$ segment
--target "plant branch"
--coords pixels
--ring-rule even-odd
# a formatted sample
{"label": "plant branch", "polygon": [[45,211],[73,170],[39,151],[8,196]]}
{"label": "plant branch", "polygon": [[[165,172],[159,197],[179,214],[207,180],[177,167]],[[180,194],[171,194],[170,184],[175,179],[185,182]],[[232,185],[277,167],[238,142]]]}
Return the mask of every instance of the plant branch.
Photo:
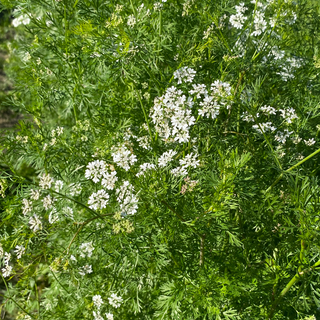
{"label": "plant branch", "polygon": [[290,289],[295,283],[305,275],[312,271],[317,267],[320,266],[320,260],[317,262],[312,266],[302,271],[297,273],[289,282],[286,286],[281,292],[278,297],[274,302],[271,308],[271,310],[269,316],[269,320],[273,318],[277,306],[283,297]]}

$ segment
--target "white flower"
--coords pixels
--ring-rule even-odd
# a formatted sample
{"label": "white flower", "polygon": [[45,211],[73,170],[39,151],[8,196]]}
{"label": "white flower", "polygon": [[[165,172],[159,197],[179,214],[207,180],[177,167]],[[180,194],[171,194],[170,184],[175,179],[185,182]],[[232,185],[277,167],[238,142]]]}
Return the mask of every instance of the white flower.
{"label": "white flower", "polygon": [[238,4],[240,5],[239,6],[235,6],[235,8],[238,14],[239,13],[244,13],[247,9],[244,5],[244,3],[242,2]]}
{"label": "white flower", "polygon": [[295,137],[293,137],[292,140],[293,143],[296,144],[301,143],[299,142],[303,139],[298,136]]}
{"label": "white flower", "polygon": [[159,167],[163,167],[167,166],[168,163],[172,161],[174,157],[177,153],[177,152],[173,150],[169,150],[169,151],[163,153],[158,160],[158,165]]}
{"label": "white flower", "polygon": [[103,304],[103,301],[100,295],[96,295],[92,298],[94,305],[98,308],[96,309],[100,309],[102,304]]}
{"label": "white flower", "polygon": [[70,195],[72,196],[76,196],[81,194],[82,188],[80,183],[74,183],[67,186],[70,188],[69,191]]}
{"label": "white flower", "polygon": [[[249,122],[254,122],[254,117],[250,114],[248,112],[244,112],[241,117],[244,121]],[[257,119],[259,117],[259,113],[257,113],[256,115]]]}
{"label": "white flower", "polygon": [[31,56],[29,52],[26,52],[22,60],[25,62],[29,61],[31,58]]}
{"label": "white flower", "polygon": [[147,150],[150,150],[151,148],[150,144],[150,140],[149,136],[141,136],[143,137],[138,137],[137,140],[139,144],[139,146]]}
{"label": "white flower", "polygon": [[41,229],[42,229],[42,224],[40,220],[36,214],[34,214],[29,220],[30,227],[33,232],[35,232]]}
{"label": "white flower", "polygon": [[140,170],[142,170],[135,175],[138,177],[142,175],[144,175],[147,170],[155,169],[156,168],[154,164],[149,163],[145,163],[141,165],[140,166]]}
{"label": "white flower", "polygon": [[92,194],[89,198],[88,205],[89,203],[89,208],[96,210],[105,208],[107,203],[109,199],[109,195],[107,194],[105,190],[101,189],[102,190],[98,190],[98,192]]}
{"label": "white flower", "polygon": [[185,156],[185,158],[179,160],[180,165],[185,168],[191,167],[195,168],[199,166],[199,160],[197,160],[198,155],[191,152],[191,153]]}
{"label": "white flower", "polygon": [[138,199],[133,192],[134,192],[134,188],[128,181],[124,181],[123,185],[119,188],[116,190],[117,200],[120,206],[120,208],[122,215],[132,215],[136,213],[138,208]]}
{"label": "white flower", "polygon": [[75,255],[71,255],[70,257],[70,261],[71,260],[76,262],[78,260],[73,256]]}
{"label": "white flower", "polygon": [[56,129],[56,132],[58,136],[62,135],[64,130],[64,128],[63,127],[59,127],[59,125]]}
{"label": "white flower", "polygon": [[92,270],[92,266],[90,265],[84,265],[86,266],[82,266],[80,269],[79,273],[80,275],[85,276],[87,274],[89,274],[93,272]]}
{"label": "white flower", "polygon": [[32,201],[30,201],[26,199],[22,199],[23,206],[22,210],[23,208],[23,215],[26,215],[27,213],[32,211]]}
{"label": "white flower", "polygon": [[263,106],[260,108],[262,112],[266,114],[267,115],[276,115],[276,109],[270,106],[265,106],[267,105]]}
{"label": "white flower", "polygon": [[25,247],[17,245],[15,248],[15,252],[17,256],[17,259],[20,259],[25,252]]}
{"label": "white flower", "polygon": [[196,74],[196,72],[194,69],[186,67],[182,67],[174,72],[174,78],[177,79],[178,79],[178,84],[180,84],[183,82],[192,82]]}
{"label": "white flower", "polygon": [[104,172],[103,174],[103,178],[101,183],[105,188],[109,190],[113,190],[115,186],[115,184],[118,179],[117,175],[116,177],[117,172],[115,171],[113,171],[109,174],[108,172]]}
{"label": "white flower", "polygon": [[113,314],[109,313],[106,313],[105,315],[107,320],[113,320],[114,319]]}
{"label": "white flower", "polygon": [[91,257],[92,255],[92,251],[93,253],[94,248],[92,244],[92,240],[91,242],[83,243],[81,244],[79,249],[81,250],[80,256],[84,258],[87,256],[87,257]]}
{"label": "white flower", "polygon": [[73,209],[70,207],[64,207],[62,210],[63,213],[69,218],[74,219],[73,214]]}
{"label": "white flower", "polygon": [[135,19],[134,15],[130,15],[128,18],[127,25],[132,28],[136,23],[136,17]]}
{"label": "white flower", "polygon": [[38,200],[40,196],[40,192],[39,190],[35,190],[31,189],[30,192],[31,190],[31,196],[30,196],[32,200]]}
{"label": "white flower", "polygon": [[92,179],[95,183],[99,182],[103,175],[106,171],[107,170],[106,166],[106,162],[102,160],[98,160],[91,162],[87,165],[87,169],[85,173],[85,177],[88,179]]}
{"label": "white flower", "polygon": [[220,106],[216,100],[214,100],[212,96],[206,96],[203,100],[199,105],[203,107],[202,108],[198,110],[199,115],[201,116],[205,116],[208,118],[210,118],[215,119],[219,114],[220,110]]}
{"label": "white flower", "polygon": [[48,195],[41,201],[43,201],[43,205],[45,209],[46,210],[47,210],[52,207],[52,206],[54,199],[49,195]]}
{"label": "white flower", "polygon": [[93,312],[94,320],[104,320],[100,313],[100,311],[95,312],[94,310]]}
{"label": "white flower", "polygon": [[39,184],[41,188],[46,189],[50,189],[51,187],[51,185],[54,181],[49,174],[45,174],[45,172],[41,177],[40,175],[40,180]]}
{"label": "white flower", "polygon": [[63,187],[64,184],[63,181],[59,180],[58,179],[55,183],[55,190],[56,192],[60,192],[60,191]]}
{"label": "white flower", "polygon": [[52,224],[59,220],[59,216],[56,210],[57,209],[53,209],[50,213],[48,219],[49,223]]}
{"label": "white flower", "polygon": [[115,294],[111,294],[111,297],[109,298],[108,299],[110,305],[116,308],[120,307],[120,306],[123,301],[123,299],[119,296],[118,296]]}
{"label": "white flower", "polygon": [[176,88],[173,86],[167,89],[164,95],[154,100],[154,105],[150,111],[150,115],[157,131],[161,137],[162,137],[166,140],[170,139],[175,141],[184,142],[188,142],[190,137],[189,132],[190,127],[195,123],[195,119],[191,112],[192,103],[187,99],[182,90]]}
{"label": "white flower", "polygon": [[230,20],[229,20],[232,26],[238,29],[241,29],[243,26],[245,20],[247,20],[247,16],[246,18],[242,13],[238,13],[234,15],[232,15],[230,16]]}
{"label": "white flower", "polygon": [[294,132],[289,132],[289,130],[287,129],[285,129],[284,132],[278,132],[275,137],[275,140],[283,144],[285,143],[287,138],[289,138],[289,136]]}
{"label": "white flower", "polygon": [[122,145],[124,146],[114,147],[113,148],[113,154],[112,152],[113,161],[119,166],[127,171],[131,168],[129,167],[132,166],[137,160],[137,158],[126,146]]}
{"label": "white flower", "polygon": [[285,120],[288,123],[292,123],[293,119],[294,119],[298,118],[297,114],[296,114],[294,109],[292,108],[288,108],[290,109],[281,109],[279,110],[281,114],[281,115]]}
{"label": "white flower", "polygon": [[156,11],[161,10],[161,9],[163,6],[163,4],[159,2],[155,2],[157,3],[154,3],[154,10]]}
{"label": "white flower", "polygon": [[194,89],[189,91],[189,94],[197,94],[197,97],[198,99],[201,98],[201,94],[203,94],[205,97],[208,93],[208,92],[205,85],[203,84],[194,84],[192,85]]}
{"label": "white flower", "polygon": [[30,23],[30,18],[26,15],[22,15],[12,20],[12,25],[15,27],[17,27],[22,24],[26,25]]}
{"label": "white flower", "polygon": [[304,142],[307,146],[311,146],[315,144],[316,142],[314,138],[310,138],[312,139],[304,140]]}
{"label": "white flower", "polygon": [[283,58],[285,55],[285,51],[283,50],[279,50],[279,49],[276,45],[275,47],[271,49],[271,53],[273,56],[275,60],[279,60]]}
{"label": "white flower", "polygon": [[264,32],[267,26],[267,22],[264,19],[264,13],[259,11],[256,11],[254,19],[254,23],[255,31],[251,33],[253,34],[251,35],[257,36]]}
{"label": "white flower", "polygon": [[11,266],[7,264],[2,270],[2,273],[3,277],[9,277],[11,274],[12,270],[12,266]]}
{"label": "white flower", "polygon": [[5,253],[4,258],[4,262],[7,266],[8,265],[11,258],[11,254],[6,252]]}
{"label": "white flower", "polygon": [[218,80],[215,80],[211,85],[211,93],[213,96],[222,97],[227,97],[231,95],[231,86],[229,83]]}
{"label": "white flower", "polygon": [[188,174],[188,173],[185,167],[178,167],[176,168],[175,168],[170,171],[172,175],[177,176],[177,177],[180,176],[184,176]]}
{"label": "white flower", "polygon": [[276,127],[273,126],[271,122],[266,122],[268,123],[260,123],[260,125],[253,125],[252,127],[258,131],[259,133],[266,132],[268,130],[272,132],[276,130]]}

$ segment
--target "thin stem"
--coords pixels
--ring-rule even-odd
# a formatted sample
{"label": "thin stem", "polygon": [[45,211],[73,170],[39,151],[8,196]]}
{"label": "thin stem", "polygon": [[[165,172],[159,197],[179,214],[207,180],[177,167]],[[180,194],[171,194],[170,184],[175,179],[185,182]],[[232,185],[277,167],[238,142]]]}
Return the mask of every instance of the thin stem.
{"label": "thin stem", "polygon": [[[50,270],[55,279],[64,290],[69,294],[71,293],[61,284],[61,283],[56,276],[52,270]],[[73,296],[72,294],[71,297],[76,301],[77,301]]]}
{"label": "thin stem", "polygon": [[[314,152],[299,162],[288,169],[283,172],[286,173],[287,173],[296,168],[300,165],[314,156],[320,152],[320,148]],[[266,191],[266,193],[272,189],[281,179],[283,177],[283,173],[281,173],[278,177],[273,183]]]}
{"label": "thin stem", "polygon": [[276,308],[279,303],[283,297],[298,280],[306,274],[307,274],[312,271],[317,267],[320,266],[320,260],[317,262],[312,266],[298,273],[294,276],[293,277],[286,286],[281,292],[278,297],[274,302],[271,308],[270,314],[269,315],[269,319],[272,319],[276,310]]}
{"label": "thin stem", "polygon": [[[19,308],[33,319],[36,319],[22,307],[11,297],[7,297],[7,296],[1,294],[4,298],[12,300]],[[6,280],[4,278],[2,274],[0,273],[2,279],[6,287],[8,294],[10,294],[9,291]]]}
{"label": "thin stem", "polygon": [[[92,221],[100,217],[97,216],[95,217],[94,217],[90,219],[89,219],[82,223],[82,224],[74,235],[69,244],[67,248],[67,254],[69,254],[69,251],[72,244],[77,236],[81,231],[83,227]],[[109,216],[113,214],[114,213],[110,213],[102,215],[103,217],[105,216]]]}

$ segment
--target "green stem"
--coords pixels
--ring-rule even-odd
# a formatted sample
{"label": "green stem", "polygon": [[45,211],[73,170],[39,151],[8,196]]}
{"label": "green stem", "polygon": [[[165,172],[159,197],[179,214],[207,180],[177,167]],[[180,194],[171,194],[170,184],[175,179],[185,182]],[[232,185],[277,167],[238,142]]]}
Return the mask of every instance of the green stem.
{"label": "green stem", "polygon": [[[286,173],[287,173],[296,168],[300,165],[304,163],[304,162],[308,160],[320,152],[320,148],[314,152],[299,162],[283,172]],[[281,179],[283,177],[283,173],[281,173],[278,177],[273,183],[266,191],[266,193],[272,189]]]}
{"label": "green stem", "polygon": [[[13,297],[8,297],[4,295],[1,294],[1,296],[5,297],[4,298],[12,300],[24,313],[28,315],[33,319],[35,319],[31,314],[27,312],[24,308],[19,305],[20,304],[16,302],[15,299],[11,298]],[[9,295],[9,290],[7,284],[7,283],[2,274],[0,272],[0,274],[5,285],[8,293]]]}
{"label": "green stem", "polygon": [[[94,217],[82,223],[82,224],[76,232],[72,239],[71,240],[68,246],[67,250],[67,254],[69,254],[69,251],[72,244],[77,236],[81,231],[83,227],[92,221],[100,217],[97,216],[95,217]],[[108,213],[106,214],[102,215],[104,216],[109,216],[114,214],[112,213]]]}
{"label": "green stem", "polygon": [[283,297],[298,280],[306,274],[312,271],[317,267],[320,265],[320,260],[317,262],[312,266],[298,273],[294,276],[293,277],[286,286],[281,292],[278,297],[274,302],[271,308],[271,310],[269,316],[269,320],[273,318],[277,306]]}

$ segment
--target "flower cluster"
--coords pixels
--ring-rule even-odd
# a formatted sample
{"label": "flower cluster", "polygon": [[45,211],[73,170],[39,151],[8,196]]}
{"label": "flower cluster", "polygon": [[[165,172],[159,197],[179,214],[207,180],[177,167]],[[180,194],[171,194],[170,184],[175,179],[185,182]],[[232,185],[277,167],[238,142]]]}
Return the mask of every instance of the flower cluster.
{"label": "flower cluster", "polygon": [[173,150],[170,150],[165,152],[159,157],[158,161],[158,165],[159,167],[163,167],[167,166],[168,163],[172,161],[175,155],[177,155],[177,152]]}
{"label": "flower cluster", "polygon": [[139,177],[145,174],[146,171],[149,170],[155,169],[157,167],[153,164],[149,163],[145,163],[141,165],[140,166],[140,170],[142,170],[135,175],[138,177]]}
{"label": "flower cluster", "polygon": [[264,18],[264,13],[260,11],[256,11],[254,17],[254,25],[255,31],[252,32],[252,35],[257,36],[264,32],[267,26],[267,23]]}
{"label": "flower cluster", "polygon": [[30,19],[28,15],[24,14],[12,20],[12,25],[15,27],[17,27],[22,24],[24,25],[28,25],[30,23]]}
{"label": "flower cluster", "polygon": [[89,179],[93,180],[94,183],[98,183],[107,169],[106,166],[106,162],[102,160],[97,160],[92,162],[91,162],[87,165],[87,169],[85,172],[85,176],[88,180]]}
{"label": "flower cluster", "polygon": [[[172,142],[176,141],[180,143],[189,141],[190,137],[190,129],[195,123],[195,118],[192,114],[192,109],[195,104],[199,104],[198,114],[203,117],[215,119],[219,114],[221,107],[231,108],[229,104],[231,93],[231,87],[229,83],[218,80],[211,84],[210,93],[204,84],[192,84],[193,89],[188,91],[189,96],[188,97],[184,94],[183,90],[179,89],[174,86],[169,87],[164,94],[160,97],[155,98],[154,105],[151,109],[150,114],[151,118],[156,130],[162,138],[164,138],[166,142]],[[180,74],[181,69],[179,69],[177,74]],[[181,83],[179,76],[178,84]]]}
{"label": "flower cluster", "polygon": [[80,251],[80,256],[84,258],[87,256],[87,257],[91,257],[92,255],[92,251],[93,253],[94,248],[92,244],[92,242],[88,242],[86,243],[82,243],[79,248],[81,252]]}
{"label": "flower cluster", "polygon": [[22,207],[23,213],[23,215],[26,215],[27,213],[32,211],[32,201],[26,199],[22,199],[23,209]]}
{"label": "flower cluster", "polygon": [[50,189],[52,184],[54,181],[52,177],[48,174],[42,174],[44,175],[40,176],[40,180],[39,184],[41,188],[46,189]]}
{"label": "flower cluster", "polygon": [[137,212],[138,204],[137,206],[138,200],[138,199],[133,192],[134,192],[134,188],[128,181],[124,181],[123,185],[119,188],[116,190],[117,200],[120,206],[121,213],[123,216],[136,214],[135,213]]}
{"label": "flower cluster", "polygon": [[89,274],[93,272],[92,270],[92,266],[90,265],[85,265],[81,267],[79,273],[80,275],[85,276],[87,274]]}
{"label": "flower cluster", "polygon": [[116,171],[111,171],[111,173],[108,173],[107,171],[103,173],[103,177],[101,183],[105,188],[109,190],[113,190],[115,186],[116,181],[118,180],[117,173]]}
{"label": "flower cluster", "polygon": [[183,185],[182,185],[180,193],[182,194],[186,194],[184,193],[189,192],[193,191],[194,187],[198,184],[198,181],[194,180],[191,180],[190,177],[188,177],[184,178],[184,180],[185,184]]}
{"label": "flower cluster", "polygon": [[113,147],[112,151],[113,151],[112,155],[113,159],[114,162],[119,166],[127,171],[130,169],[130,165],[131,166],[137,161],[137,157],[134,155],[132,151],[128,149],[125,145],[122,145],[118,147]]}
{"label": "flower cluster", "polygon": [[17,259],[20,259],[25,252],[25,247],[23,246],[19,246],[18,244],[15,248],[15,252],[17,256]]}
{"label": "flower cluster", "polygon": [[108,299],[110,305],[116,308],[120,307],[120,306],[123,301],[122,297],[118,296],[115,294],[111,294],[111,297],[109,298]]}
{"label": "flower cluster", "polygon": [[33,232],[37,232],[37,231],[42,229],[42,224],[39,218],[36,214],[32,214],[34,215],[29,219],[30,228]]}
{"label": "flower cluster", "polygon": [[[94,311],[93,312],[94,320],[104,320],[103,316],[101,314],[101,307],[104,303],[100,295],[96,295],[92,297],[93,303],[95,307],[98,310]],[[117,297],[114,293],[113,295],[112,293],[111,298],[108,298],[110,304],[113,306],[117,305],[117,307],[120,306],[121,302],[123,301],[121,297]],[[106,320],[113,320],[114,318],[112,313],[105,313]]]}
{"label": "flower cluster", "polygon": [[109,198],[109,194],[107,194],[105,190],[101,189],[102,190],[98,190],[96,193],[92,193],[92,194],[89,198],[88,205],[89,203],[89,208],[96,210],[105,208],[107,203],[108,203]]}
{"label": "flower cluster", "polygon": [[198,160],[197,159],[198,155],[191,152],[191,153],[185,156],[185,158],[179,160],[180,166],[171,170],[171,173],[175,176],[183,176],[187,175],[188,171],[186,170],[190,167],[191,167],[195,168],[199,166],[200,161]]}
{"label": "flower cluster", "polygon": [[179,143],[188,141],[190,137],[189,131],[190,127],[195,123],[195,118],[191,115],[192,99],[187,100],[182,90],[179,90],[173,86],[168,88],[163,96],[155,99],[154,104],[150,113],[153,123],[155,124],[156,130],[165,140],[171,138],[175,141],[178,141]]}
{"label": "flower cluster", "polygon": [[3,269],[2,267],[2,271],[3,277],[9,277],[12,271],[12,266],[9,265],[9,262],[11,258],[11,254],[6,252],[5,251],[4,258],[4,265],[5,265]]}
{"label": "flower cluster", "polygon": [[43,205],[45,209],[46,210],[47,210],[52,207],[52,205],[54,201],[54,200],[50,195],[46,195],[48,196],[44,197],[42,201],[43,201]]}
{"label": "flower cluster", "polygon": [[239,6],[235,6],[236,10],[236,14],[230,16],[230,22],[232,26],[238,29],[240,29],[242,28],[244,23],[247,18],[247,17],[244,16],[244,12],[248,9],[244,6],[244,3],[240,3]]}
{"label": "flower cluster", "polygon": [[184,82],[192,82],[196,74],[196,72],[194,69],[186,67],[182,67],[174,72],[174,78],[177,79],[178,79],[178,84],[180,84]]}

